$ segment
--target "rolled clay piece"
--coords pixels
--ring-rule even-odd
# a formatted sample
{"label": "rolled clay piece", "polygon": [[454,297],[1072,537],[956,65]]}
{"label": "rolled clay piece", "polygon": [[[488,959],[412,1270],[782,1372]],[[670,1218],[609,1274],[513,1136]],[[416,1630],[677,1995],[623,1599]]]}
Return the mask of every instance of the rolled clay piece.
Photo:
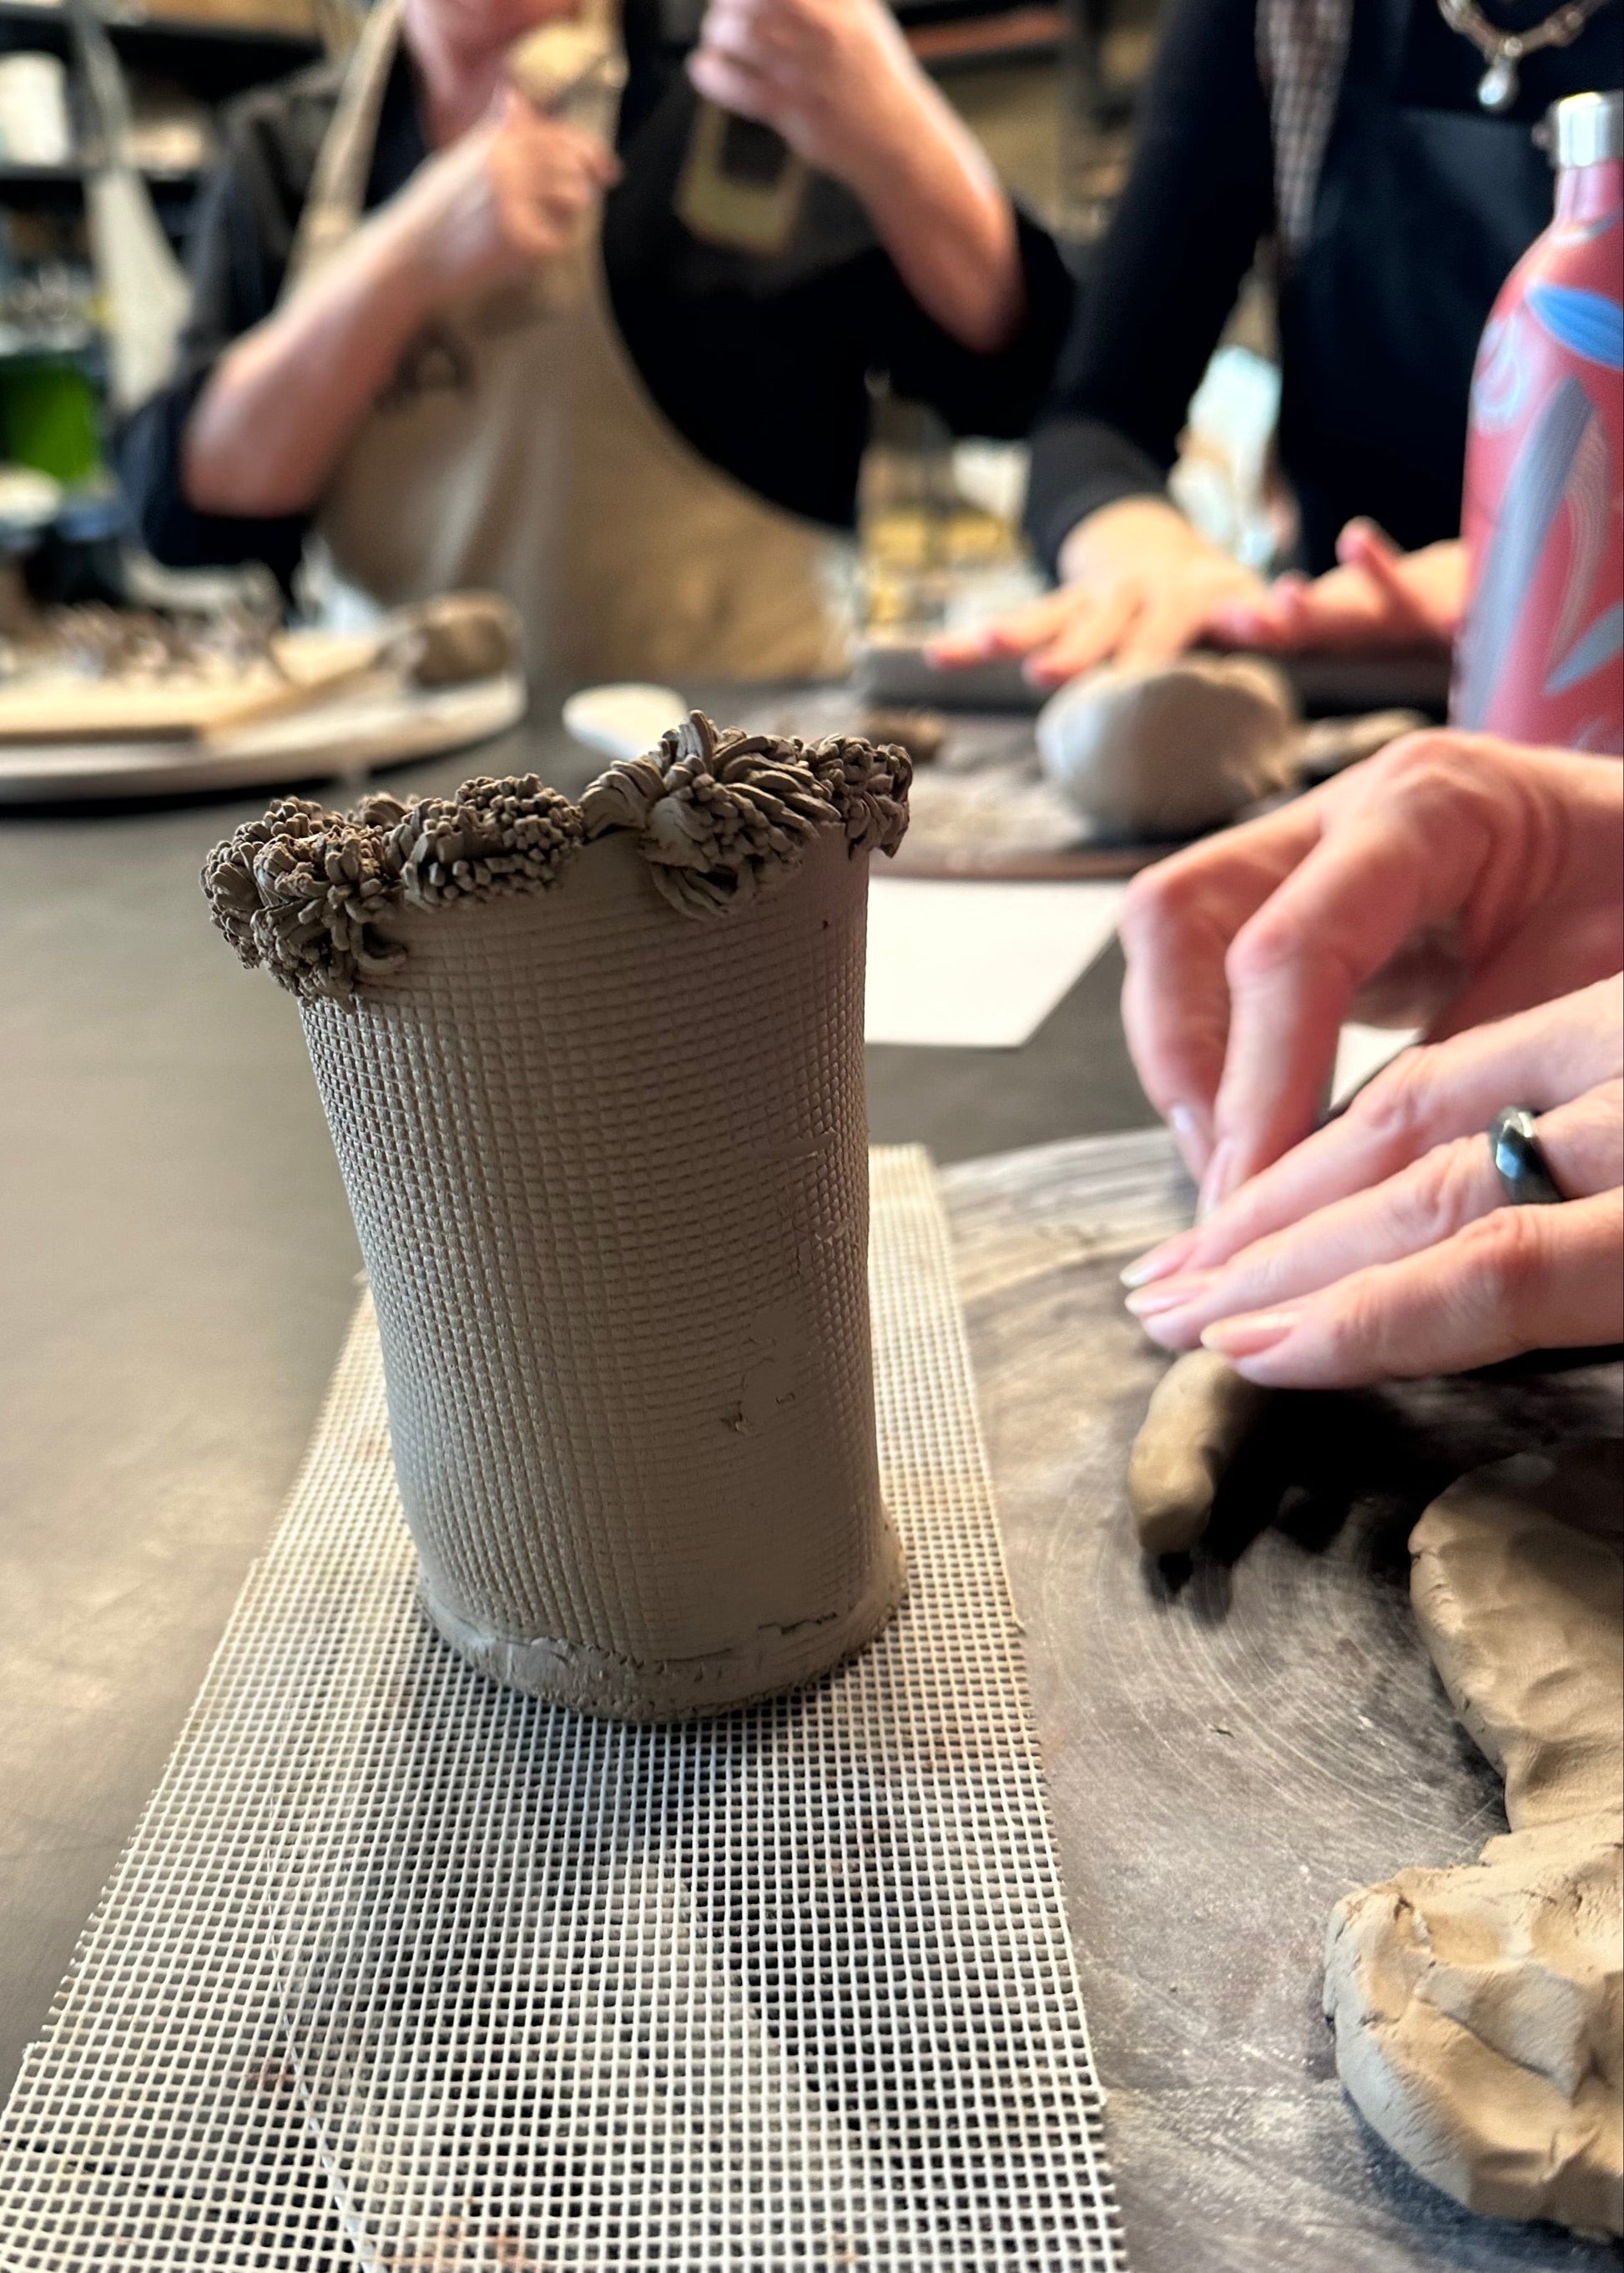
{"label": "rolled clay piece", "polygon": [[1429,1508],[1412,1534],[1412,1597],[1425,1638],[1457,1714],[1485,1752],[1504,1772],[1510,1834],[1489,1842],[1478,1863],[1448,1870],[1410,1870],[1346,1897],[1332,1916],[1324,1998],[1343,2085],[1372,2127],[1417,2171],[1470,2209],[1505,2217],[1550,2218],[1586,2232],[1624,2232],[1624,1470],[1617,1441],[1500,1461],[1462,1478]]}
{"label": "rolled clay piece", "polygon": [[1158,664],[1109,666],[1071,682],[1049,699],[1035,723],[1038,748],[1048,776],[1081,814],[1105,828],[1142,837],[1178,837],[1222,823],[1291,778],[1298,732],[1294,698],[1282,673],[1257,658],[1192,655]]}
{"label": "rolled clay piece", "polygon": [[1245,1380],[1218,1354],[1199,1349],[1177,1359],[1158,1384],[1130,1454],[1128,1477],[1129,1504],[1141,1544],[1154,1557],[1189,1550],[1205,1532],[1217,1488],[1273,1392]]}
{"label": "rolled clay piece", "polygon": [[1408,708],[1322,720],[1302,730],[1294,756],[1294,771],[1304,782],[1318,782],[1378,754],[1392,741],[1425,727],[1428,722],[1423,712]]}
{"label": "rolled clay piece", "polygon": [[1528,1453],[1484,1467],[1462,1477],[1428,1508],[1410,1536],[1411,1594],[1419,1624],[1453,1707],[1480,1749],[1505,1776],[1507,1816],[1514,1831],[1624,1808],[1624,1444],[1611,1438],[1573,1446],[1556,1457]]}
{"label": "rolled clay piece", "polygon": [[876,709],[866,710],[858,728],[863,738],[877,745],[899,745],[918,767],[931,764],[939,757],[947,737],[947,721],[937,713],[902,709]]}

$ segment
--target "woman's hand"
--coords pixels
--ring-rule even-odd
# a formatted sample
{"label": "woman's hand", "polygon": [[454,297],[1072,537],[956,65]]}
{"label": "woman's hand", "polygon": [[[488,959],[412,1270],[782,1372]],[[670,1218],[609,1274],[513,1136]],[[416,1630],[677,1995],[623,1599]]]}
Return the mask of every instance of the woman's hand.
{"label": "woman's hand", "polygon": [[583,217],[620,173],[616,158],[598,139],[565,122],[538,115],[514,89],[500,90],[485,120],[429,161],[372,224],[410,256],[408,265],[424,317],[507,282],[570,249],[576,242]]}
{"label": "woman's hand", "polygon": [[1043,599],[973,632],[946,637],[931,645],[931,660],[947,669],[1001,658],[1025,656],[1025,676],[1039,686],[1056,686],[1105,662],[1164,662],[1204,637],[1223,610],[1262,606],[1268,594],[1261,580],[1203,536],[1169,503],[1149,497],[1126,499],[1098,510],[1071,531],[1060,555],[1061,589]]}
{"label": "woman's hand", "polygon": [[881,0],[710,0],[688,71],[697,92],[725,109],[773,128],[807,163],[842,182],[861,202],[903,281],[927,314],[966,349],[985,354],[1007,346],[1023,316],[1024,282],[1013,213],[981,147],[916,64],[895,18]]}
{"label": "woman's hand", "polygon": [[1228,645],[1276,652],[1302,649],[1355,652],[1370,649],[1451,645],[1460,626],[1466,597],[1467,564],[1464,548],[1458,540],[1438,543],[1410,554],[1402,553],[1380,529],[1369,520],[1353,520],[1343,529],[1337,544],[1338,567],[1312,581],[1291,573],[1275,579],[1260,598],[1227,602],[1210,613],[1202,635]]}
{"label": "woman's hand", "polygon": [[724,109],[774,128],[808,163],[850,184],[870,175],[880,154],[895,150],[918,122],[921,78],[894,16],[876,0],[710,0],[688,70],[697,91]]}
{"label": "woman's hand", "polygon": [[583,215],[619,169],[604,144],[565,123],[541,118],[512,91],[502,92],[484,120],[430,161],[261,323],[236,341],[222,359],[188,419],[182,447],[183,484],[191,504],[206,512],[259,517],[309,511],[356,433],[393,379],[407,345],[429,317],[560,253],[574,243]]}
{"label": "woman's hand", "polygon": [[[1197,1228],[1130,1266],[1130,1305],[1155,1339],[1174,1349],[1210,1347],[1260,1384],[1325,1388],[1465,1369],[1541,1347],[1578,1347],[1624,1339],[1624,982],[1615,977],[1515,1016],[1405,1054],[1358,1093],[1345,1113],[1252,1180]],[[1509,1205],[1483,1131],[1510,1104],[1534,1108],[1543,1152],[1564,1204]]]}
{"label": "woman's hand", "polygon": [[1301,800],[1207,840],[1142,873],[1130,889],[1121,926],[1129,965],[1123,1006],[1130,1047],[1147,1094],[1170,1124],[1192,1172],[1201,1178],[1204,1213],[1308,1135],[1321,1106],[1343,1019],[1364,1013],[1398,1025],[1428,1024],[1434,1039],[1587,985],[1624,965],[1624,917],[1618,879],[1624,853],[1624,770],[1616,762],[1519,746],[1485,737],[1440,731],[1410,736]]}

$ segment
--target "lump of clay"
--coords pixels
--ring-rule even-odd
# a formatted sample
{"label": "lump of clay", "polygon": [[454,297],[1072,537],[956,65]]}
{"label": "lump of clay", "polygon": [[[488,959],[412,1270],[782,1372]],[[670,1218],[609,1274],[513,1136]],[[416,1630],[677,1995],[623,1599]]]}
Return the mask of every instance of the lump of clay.
{"label": "lump of clay", "polygon": [[1490,1841],[1477,1865],[1406,1871],[1342,1900],[1330,1922],[1325,1993],[1342,2082],[1367,2120],[1416,2170],[1470,2209],[1504,2217],[1549,2218],[1586,2232],[1624,2232],[1624,1467],[1616,1441],[1548,1457],[1522,1454],[1465,1476],[1430,1507],[1411,1536],[1413,1604],[1453,1707],[1488,1758],[1505,1773],[1509,1834]]}
{"label": "lump of clay", "polygon": [[1326,2005],[1336,2029],[1338,2067],[1345,2087],[1369,2122],[1412,2167],[1469,2209],[1494,2216],[1551,2219],[1587,2231],[1619,2232],[1620,2029],[1620,1853],[1615,1818],[1609,1832],[1553,1827],[1490,1841],[1478,1864],[1452,1869],[1410,1869],[1344,1899],[1334,1915],[1327,1956]]}
{"label": "lump of clay", "polygon": [[1177,1359],[1157,1385],[1130,1455],[1127,1485],[1130,1505],[1141,1545],[1155,1557],[1189,1550],[1207,1529],[1214,1498],[1224,1475],[1273,1393],[1245,1380],[1218,1354],[1199,1349]]}
{"label": "lump of clay", "polygon": [[1192,655],[1154,665],[1110,665],[1072,681],[1050,698],[1035,723],[1037,744],[1047,774],[1069,801],[1088,819],[1109,829],[1144,837],[1181,837],[1222,822],[1291,778],[1298,731],[1294,699],[1282,673],[1257,658]]}
{"label": "lump of clay", "polygon": [[516,667],[521,651],[522,628],[515,609],[499,594],[479,591],[446,593],[397,611],[390,619],[382,653],[421,686],[432,687],[472,682]]}
{"label": "lump of clay", "polygon": [[859,725],[862,737],[877,746],[899,745],[916,766],[929,766],[939,759],[947,738],[947,721],[937,713],[916,709],[873,708],[864,712]]}

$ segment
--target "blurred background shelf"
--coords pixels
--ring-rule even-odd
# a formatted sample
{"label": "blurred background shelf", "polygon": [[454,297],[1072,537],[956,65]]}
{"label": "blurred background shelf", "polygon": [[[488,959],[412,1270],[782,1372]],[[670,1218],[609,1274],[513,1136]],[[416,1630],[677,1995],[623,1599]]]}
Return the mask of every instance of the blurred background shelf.
{"label": "blurred background shelf", "polygon": [[926,6],[898,8],[913,54],[934,74],[960,66],[1054,58],[1059,54],[1067,32],[1067,17],[1058,5],[1020,5],[989,12],[982,8],[934,5],[928,0]]}
{"label": "blurred background shelf", "polygon": [[[0,159],[0,201],[18,204],[76,201],[81,195],[87,168],[78,161],[53,166],[25,165]],[[146,165],[138,169],[155,195],[169,193],[190,195],[195,191],[205,169],[200,164],[177,168]]]}
{"label": "blurred background shelf", "polygon": [[[320,58],[325,48],[313,16],[303,26],[265,20],[245,23],[102,9],[97,15],[129,72],[182,85],[211,108],[253,87],[279,79]],[[0,54],[34,49],[71,57],[71,32],[67,14],[57,0],[0,0]]]}
{"label": "blurred background shelf", "polygon": [[[145,46],[165,50],[206,46],[231,49],[262,49],[278,69],[289,69],[320,51],[323,41],[312,11],[290,10],[288,20],[279,22],[268,12],[262,18],[150,13],[143,10],[100,8],[94,12],[120,51],[129,52]],[[67,11],[58,0],[0,0],[0,29],[26,31],[31,44],[67,47],[71,34]]]}

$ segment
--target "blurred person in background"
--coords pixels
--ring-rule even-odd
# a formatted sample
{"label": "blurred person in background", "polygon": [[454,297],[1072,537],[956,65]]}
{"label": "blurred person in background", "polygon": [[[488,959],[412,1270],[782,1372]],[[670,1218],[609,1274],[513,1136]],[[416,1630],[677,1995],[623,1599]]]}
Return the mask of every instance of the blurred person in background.
{"label": "blurred person in background", "polygon": [[[850,529],[875,379],[931,404],[955,431],[1021,433],[1045,393],[1070,311],[1071,286],[1049,238],[1011,206],[981,150],[914,60],[883,0],[710,0],[695,48],[665,39],[652,0],[628,0],[617,148],[558,110],[538,112],[508,71],[516,41],[568,11],[538,0],[379,0],[348,71],[326,65],[244,100],[228,120],[225,155],[205,195],[191,253],[194,305],[172,381],[129,422],[120,450],[123,476],[150,551],[172,566],[266,562],[287,589],[314,535],[344,583],[387,606],[470,585],[505,592],[523,619],[530,665],[570,679],[693,672],[763,678],[825,671],[843,662],[837,533]],[[784,243],[765,252],[699,238],[678,214],[700,94],[778,132],[813,171]]]}
{"label": "blurred person in background", "polygon": [[[1083,289],[1052,399],[1034,435],[1027,530],[1058,591],[980,630],[941,640],[933,652],[947,666],[1019,655],[1034,683],[1053,686],[1108,660],[1160,662],[1197,642],[1271,649],[1400,647],[1451,641],[1464,604],[1466,570],[1458,538],[1470,373],[1480,334],[1500,284],[1553,213],[1553,173],[1532,131],[1557,99],[1620,85],[1620,0],[1174,0],[1142,105],[1139,143],[1124,191]],[[1278,448],[1301,522],[1297,564],[1272,586],[1199,534],[1168,499],[1165,486],[1192,397],[1260,251],[1272,244],[1282,384]]]}

